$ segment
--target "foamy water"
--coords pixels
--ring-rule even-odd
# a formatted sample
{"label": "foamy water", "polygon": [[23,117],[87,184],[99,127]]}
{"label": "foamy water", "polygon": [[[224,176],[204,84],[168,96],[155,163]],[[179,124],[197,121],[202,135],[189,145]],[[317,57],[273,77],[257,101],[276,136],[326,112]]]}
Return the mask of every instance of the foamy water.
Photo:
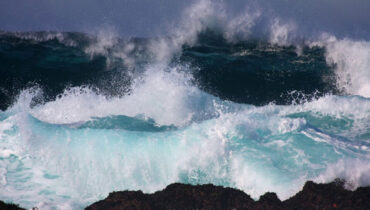
{"label": "foamy water", "polygon": [[[304,46],[297,41],[298,24],[274,17],[268,22],[268,48],[245,48],[242,42],[249,39],[263,11],[246,8],[242,14],[230,15],[222,4],[209,1],[200,1],[184,11],[182,21],[171,30],[171,37],[152,39],[141,45],[134,41],[127,41],[121,48],[120,41],[114,32],[102,32],[81,50],[91,59],[101,56],[106,58],[107,72],[118,61],[122,62],[122,69],[129,71],[130,82],[127,93],[119,95],[108,95],[91,85],[71,86],[67,84],[62,93],[51,99],[47,99],[44,87],[25,88],[19,92],[13,104],[0,114],[0,199],[17,203],[26,208],[38,207],[42,209],[81,209],[87,205],[105,197],[110,191],[128,190],[157,191],[174,182],[197,184],[209,183],[237,188],[257,199],[266,192],[276,192],[280,199],[286,199],[298,192],[306,181],[328,182],[336,178],[348,179],[347,189],[370,185],[370,45],[368,41],[340,38],[324,33],[318,37],[307,39]],[[201,65],[197,66],[179,59],[186,49],[199,47],[200,34],[212,28],[221,35],[226,43],[236,43],[236,47],[224,44],[216,47],[210,44],[211,52],[188,50],[201,62],[204,57],[219,56],[215,60],[227,55],[230,62],[246,56],[260,56],[255,51],[281,56],[290,53],[296,55],[294,62],[312,63],[312,72],[321,62],[320,53],[307,54],[304,50],[318,48],[324,51],[322,59],[333,73],[335,89],[314,97],[293,98],[291,103],[277,105],[274,100],[260,106],[228,100],[208,91],[196,76]],[[47,36],[20,36],[22,40],[31,40],[42,43],[55,40],[66,46],[75,47],[79,44],[60,33],[51,33]],[[120,83],[118,76],[112,83]],[[313,56],[306,60],[301,60],[305,56]]]}

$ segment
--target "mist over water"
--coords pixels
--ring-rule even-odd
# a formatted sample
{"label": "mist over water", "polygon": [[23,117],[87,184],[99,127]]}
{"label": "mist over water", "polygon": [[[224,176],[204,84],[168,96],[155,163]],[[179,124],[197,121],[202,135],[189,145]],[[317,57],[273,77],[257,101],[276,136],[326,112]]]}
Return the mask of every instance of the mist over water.
{"label": "mist over water", "polygon": [[203,0],[187,6],[172,26],[167,28],[169,35],[143,38],[119,36],[119,31],[105,29],[94,35],[75,32],[0,32],[0,70],[2,77],[0,83],[0,199],[17,203],[28,208],[36,206],[42,209],[80,209],[93,202],[106,197],[109,192],[121,190],[141,190],[145,192],[155,192],[174,182],[197,184],[211,183],[241,189],[256,199],[267,191],[276,192],[281,199],[286,199],[298,192],[306,181],[328,182],[336,178],[346,178],[349,190],[370,184],[370,45],[368,40],[325,31],[307,34],[295,20],[277,16],[264,7],[265,2],[251,4],[234,13],[226,3]]}

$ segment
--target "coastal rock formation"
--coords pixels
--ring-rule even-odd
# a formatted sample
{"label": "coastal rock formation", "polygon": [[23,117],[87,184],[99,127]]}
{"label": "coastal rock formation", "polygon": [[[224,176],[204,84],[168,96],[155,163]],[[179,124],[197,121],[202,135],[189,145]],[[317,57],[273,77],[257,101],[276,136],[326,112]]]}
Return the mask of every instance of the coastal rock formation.
{"label": "coastal rock formation", "polygon": [[[317,184],[311,181],[307,181],[302,190],[292,197],[284,201],[279,200],[275,193],[269,192],[261,196],[259,200],[255,201],[247,194],[239,190],[227,187],[215,186],[211,184],[192,186],[194,185],[176,183],[169,185],[164,189],[151,194],[145,194],[141,191],[123,191],[110,193],[106,199],[97,202],[87,207],[86,210],[124,210],[122,209],[134,210],[179,209],[184,209],[188,210],[195,209],[225,210],[232,209],[242,210],[245,209],[266,210],[295,209],[293,210],[318,209],[362,209],[366,210],[370,209],[370,186],[366,187],[361,187],[352,192],[344,188],[345,181],[337,179],[335,181],[327,184]],[[23,210],[18,205],[8,204],[0,201],[0,210]]]}
{"label": "coastal rock formation", "polygon": [[23,210],[25,209],[21,208],[17,205],[13,204],[5,203],[2,201],[0,201],[0,209],[3,210]]}
{"label": "coastal rock formation", "polygon": [[97,202],[87,207],[86,210],[98,210],[103,209],[107,210],[126,209],[217,209],[310,209],[370,209],[370,187],[361,187],[354,191],[344,190],[344,180],[336,180],[327,184],[317,184],[310,181],[306,182],[302,190],[292,197],[284,201],[280,201],[275,193],[267,193],[260,197],[259,201],[254,201],[250,196],[239,190],[211,185],[212,184],[192,186],[192,185],[175,183],[168,186],[163,190],[150,194],[145,194],[140,191],[129,191],[113,192],[105,199]]}

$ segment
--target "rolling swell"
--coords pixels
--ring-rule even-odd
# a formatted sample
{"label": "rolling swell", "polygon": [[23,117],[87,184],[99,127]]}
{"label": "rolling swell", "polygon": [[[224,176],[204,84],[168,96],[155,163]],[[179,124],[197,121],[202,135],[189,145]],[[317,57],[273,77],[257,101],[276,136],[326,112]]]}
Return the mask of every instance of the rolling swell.
{"label": "rolling swell", "polygon": [[[31,32],[27,33],[10,33],[2,32],[0,36],[0,71],[4,78],[0,82],[0,109],[4,110],[11,105],[21,90],[34,86],[40,87],[43,91],[43,101],[53,100],[67,88],[77,86],[88,86],[107,96],[120,96],[128,94],[132,80],[132,72],[141,72],[142,66],[150,62],[150,54],[146,44],[151,40],[139,39],[133,39],[129,41],[116,38],[101,41],[98,37],[80,33]],[[339,93],[335,85],[335,77],[332,68],[325,61],[325,48],[304,46],[301,50],[294,46],[276,46],[260,40],[251,40],[232,43],[228,42],[216,33],[207,31],[199,35],[197,44],[193,46],[183,45],[181,54],[173,55],[172,65],[190,65],[193,81],[203,90],[224,99],[247,104],[262,105],[272,102],[279,104],[291,104],[298,96],[307,97],[320,96],[327,93]],[[131,45],[135,47],[128,51],[124,49]]]}
{"label": "rolling swell", "polygon": [[[366,97],[367,78],[363,71],[352,71],[352,66],[367,66],[342,56],[342,49],[352,49],[349,58],[356,58],[360,43],[343,40],[328,39],[323,45],[317,44],[300,48],[292,46],[272,45],[260,40],[228,42],[214,33],[201,33],[194,44],[180,38],[146,39],[123,40],[110,35],[96,36],[73,33],[45,33],[4,34],[1,44],[1,56],[7,68],[1,68],[7,78],[1,81],[3,96],[12,102],[11,97],[17,98],[12,106],[0,112],[0,184],[4,187],[1,194],[2,200],[15,202],[30,208],[34,206],[73,209],[79,209],[103,197],[113,190],[141,190],[148,193],[159,190],[174,182],[197,184],[211,183],[240,189],[256,198],[268,191],[276,192],[280,199],[286,199],[298,191],[308,179],[320,182],[327,182],[339,177],[350,181],[353,188],[369,185],[369,113],[370,101]],[[349,95],[324,94],[330,92],[338,93],[338,79]],[[326,95],[306,101],[298,99],[296,104],[294,93],[303,97]],[[365,81],[358,83],[346,83],[348,72],[353,74],[350,81]],[[367,48],[362,51],[361,58],[366,58]],[[38,97],[38,89],[43,89],[43,97]],[[235,103],[224,98],[249,104]],[[278,105],[268,102],[274,102],[290,105]],[[264,106],[249,105],[268,103]]]}
{"label": "rolling swell", "polygon": [[[110,66],[106,65],[107,57],[98,54],[91,56],[83,50],[94,40],[85,34],[75,33],[31,32],[29,33],[6,33],[0,34],[0,72],[3,78],[0,82],[0,109],[5,109],[10,105],[21,90],[34,86],[40,87],[44,93],[44,100],[52,100],[67,87],[84,85],[88,86],[92,85],[103,91],[108,90],[112,92],[120,87],[127,85],[128,81],[124,75],[124,66],[117,62]],[[120,80],[120,84],[113,82],[118,76]],[[113,84],[116,87],[112,88]]]}
{"label": "rolling swell", "polygon": [[199,80],[200,86],[205,90],[222,98],[242,103],[258,105],[263,105],[272,102],[279,104],[290,104],[299,94],[306,97],[321,96],[327,93],[338,93],[335,83],[335,75],[332,67],[325,63],[325,48],[303,46],[301,50],[294,46],[282,46],[274,45],[264,41],[252,40],[233,43],[229,43],[221,37],[218,37],[211,33],[207,33],[200,36],[199,44],[193,47],[185,48],[182,58],[200,67],[194,71],[195,77]]}

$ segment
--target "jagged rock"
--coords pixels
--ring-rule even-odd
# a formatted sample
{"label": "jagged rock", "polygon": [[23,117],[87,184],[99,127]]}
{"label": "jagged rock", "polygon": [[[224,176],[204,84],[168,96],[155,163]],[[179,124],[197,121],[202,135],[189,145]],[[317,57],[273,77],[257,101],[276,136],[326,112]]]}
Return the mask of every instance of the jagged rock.
{"label": "jagged rock", "polygon": [[110,209],[112,210],[125,209],[131,210],[132,209],[151,209],[151,205],[148,201],[149,199],[149,195],[141,193],[143,192],[141,191],[124,191],[122,192],[114,192],[110,193],[106,199],[98,202],[94,203],[94,207],[85,209]]}
{"label": "jagged rock", "polygon": [[317,184],[311,181],[307,181],[303,188],[303,190],[299,192],[294,196],[284,202],[285,207],[291,209],[370,209],[370,187],[359,188],[355,191],[349,191],[344,188],[345,180],[337,180],[327,184]]}
{"label": "jagged rock", "polygon": [[212,184],[195,186],[184,184],[175,183],[168,186],[163,190],[152,194],[144,194],[140,191],[127,191],[110,193],[106,199],[98,202],[86,208],[90,210],[97,209],[177,209],[235,209],[249,209],[253,207],[254,203],[253,199],[242,191],[234,189],[211,185]]}
{"label": "jagged rock", "polygon": [[[361,187],[354,191],[349,191],[344,188],[345,184],[344,180],[337,179],[333,182],[326,184],[317,184],[311,181],[307,181],[302,190],[292,197],[282,202],[275,193],[269,192],[261,196],[258,201],[254,201],[250,196],[239,190],[231,188],[226,188],[210,184],[193,186],[194,185],[176,183],[167,186],[164,190],[156,192],[152,194],[145,194],[141,191],[128,191],[114,192],[110,193],[106,199],[97,202],[87,207],[86,210],[118,210],[127,209],[131,210],[138,209],[146,209],[150,210],[163,209],[210,209],[214,210],[229,209],[235,209],[242,210],[246,209],[267,210],[292,209],[296,210],[307,209],[362,209],[366,210],[370,209],[370,187]],[[0,209],[9,210],[18,210],[23,209],[18,206],[13,204],[7,204],[0,201]]]}
{"label": "jagged rock", "polygon": [[0,201],[0,209],[3,210],[24,210],[24,209],[19,207],[18,205],[14,204],[5,203],[2,201]]}
{"label": "jagged rock", "polygon": [[283,204],[279,199],[275,193],[268,192],[261,196],[258,202],[255,202],[255,206],[252,208],[258,210],[274,209],[278,210],[279,209],[283,209]]}
{"label": "jagged rock", "polygon": [[127,191],[110,193],[106,199],[97,202],[87,207],[86,210],[133,209],[226,209],[305,209],[370,209],[370,187],[363,187],[359,188],[355,191],[349,191],[343,188],[345,183],[343,180],[337,180],[327,184],[317,184],[310,181],[306,182],[302,190],[292,197],[282,202],[275,193],[267,193],[260,197],[259,201],[254,201],[251,197],[240,190],[211,185],[212,184],[192,186],[192,185],[175,183],[168,186],[163,190],[150,194],[144,194],[140,191]]}

